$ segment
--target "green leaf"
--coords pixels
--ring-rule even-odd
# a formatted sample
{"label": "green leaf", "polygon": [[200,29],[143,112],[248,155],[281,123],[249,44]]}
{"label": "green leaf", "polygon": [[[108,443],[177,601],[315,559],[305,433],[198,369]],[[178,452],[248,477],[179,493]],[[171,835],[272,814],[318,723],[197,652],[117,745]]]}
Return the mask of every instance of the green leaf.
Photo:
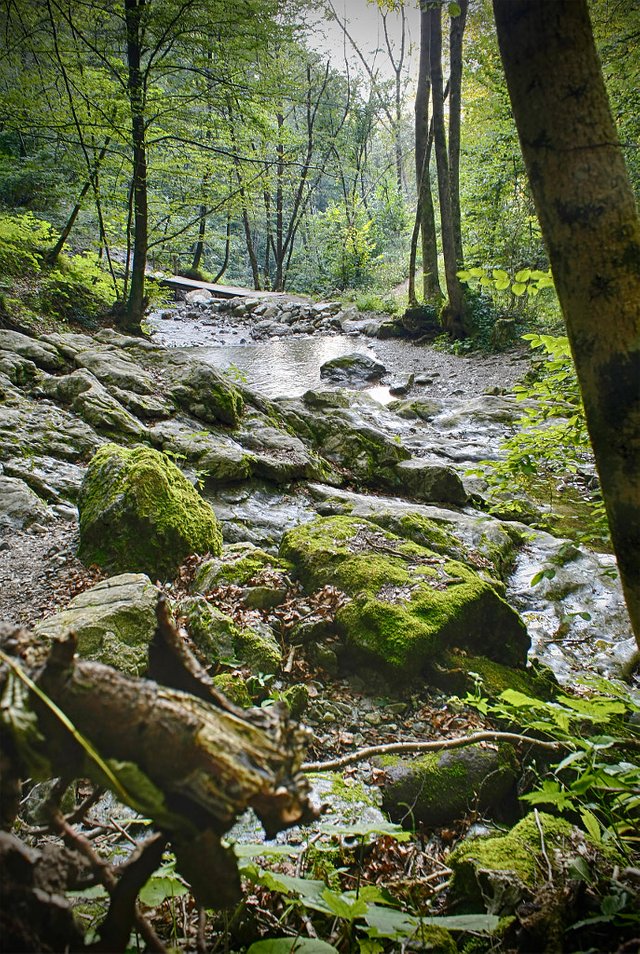
{"label": "green leaf", "polygon": [[391,836],[400,842],[409,840],[411,837],[411,833],[404,830],[399,825],[389,822],[381,821],[373,823],[356,823],[349,825],[343,825],[325,824],[318,826],[318,830],[326,834],[338,837],[345,837],[364,838],[371,835],[384,835]]}
{"label": "green leaf", "polygon": [[531,275],[531,270],[527,268],[518,271],[515,275],[515,283],[526,283],[530,279]]}
{"label": "green leaf", "polygon": [[498,269],[494,268],[492,271],[493,278],[497,281],[505,281],[509,284],[510,280],[508,273],[502,269]]}
{"label": "green leaf", "polygon": [[500,694],[499,699],[517,708],[527,707],[540,709],[545,707],[545,703],[538,699],[529,696],[516,690],[508,689]]}
{"label": "green leaf", "polygon": [[511,290],[516,297],[521,297],[525,292],[527,290],[527,286],[524,284],[519,282],[515,282],[512,286]]}
{"label": "green leaf", "polygon": [[331,913],[338,917],[351,921],[366,914],[369,906],[365,901],[359,898],[353,900],[342,894],[338,894],[327,887],[321,896],[325,902]]}
{"label": "green leaf", "polygon": [[289,938],[283,938],[266,940],[255,942],[248,949],[247,954],[338,954],[337,949],[332,945],[319,939],[303,938]]}
{"label": "green leaf", "polygon": [[596,844],[600,844],[602,841],[602,834],[599,822],[595,815],[590,811],[584,807],[580,812],[583,823],[586,830]]}
{"label": "green leaf", "polygon": [[461,13],[461,8],[457,2],[450,2],[448,5],[448,12],[451,17],[458,17]]}
{"label": "green leaf", "polygon": [[169,898],[175,898],[184,896],[188,893],[188,889],[178,878],[164,877],[152,877],[143,887],[139,893],[139,899],[146,905],[150,907],[156,907]]}

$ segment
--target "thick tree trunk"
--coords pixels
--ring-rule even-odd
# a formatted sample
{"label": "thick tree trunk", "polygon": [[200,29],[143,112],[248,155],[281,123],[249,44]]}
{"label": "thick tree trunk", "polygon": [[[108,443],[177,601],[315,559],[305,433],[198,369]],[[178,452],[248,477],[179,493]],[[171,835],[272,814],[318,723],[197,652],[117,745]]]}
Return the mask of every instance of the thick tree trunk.
{"label": "thick tree trunk", "polygon": [[443,327],[453,338],[465,337],[464,316],[464,297],[461,283],[457,276],[458,272],[451,193],[451,187],[444,116],[444,95],[442,65],[442,11],[440,5],[429,9],[431,41],[431,54],[430,58],[433,105],[434,140],[438,180],[438,190],[440,209],[441,233],[448,301],[443,313]]}
{"label": "thick tree trunk", "polygon": [[458,267],[462,267],[463,259],[460,199],[460,152],[461,130],[463,57],[462,58],[463,38],[468,8],[468,0],[457,0],[461,13],[451,18],[450,37],[450,82],[449,105],[449,166],[451,201],[456,260]]}
{"label": "thick tree trunk", "polygon": [[415,106],[415,164],[419,227],[421,235],[423,280],[423,294],[426,301],[439,302],[442,297],[438,276],[438,261],[434,210],[429,171],[430,157],[429,124],[429,102],[431,94],[430,64],[431,54],[431,37],[429,25],[429,13],[425,4],[421,4],[420,61]]}
{"label": "thick tree trunk", "polygon": [[148,235],[147,163],[146,152],[146,135],[144,115],[144,85],[141,64],[142,47],[141,20],[147,0],[125,0],[124,7],[127,35],[128,91],[130,101],[133,155],[133,179],[134,219],[133,256],[127,306],[123,323],[128,331],[139,332],[146,305],[145,296],[145,277],[147,257]]}
{"label": "thick tree trunk", "polygon": [[585,0],[493,0],[502,59],[523,153],[582,390],[588,428],[596,459],[624,592],[635,632],[640,646],[640,223],[611,114]]}

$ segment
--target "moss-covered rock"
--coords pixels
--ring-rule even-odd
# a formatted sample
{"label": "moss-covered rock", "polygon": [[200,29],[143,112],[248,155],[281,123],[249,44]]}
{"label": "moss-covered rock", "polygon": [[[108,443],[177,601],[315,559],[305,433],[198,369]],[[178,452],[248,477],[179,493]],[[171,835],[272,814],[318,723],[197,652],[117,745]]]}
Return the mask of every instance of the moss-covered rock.
{"label": "moss-covered rock", "polygon": [[517,805],[515,784],[519,769],[513,750],[509,745],[496,749],[473,745],[465,748],[425,754],[417,758],[386,756],[379,759],[379,763],[385,770],[386,778],[382,786],[384,808],[393,820],[412,828],[421,823],[428,828],[443,826],[451,823],[471,810],[479,810],[498,818],[513,818]]}
{"label": "moss-covered rock", "polygon": [[473,692],[479,683],[481,693],[491,699],[497,699],[503,691],[511,689],[532,697],[547,700],[554,698],[558,687],[557,680],[551,670],[539,664],[535,664],[524,669],[515,669],[482,656],[473,656],[459,652],[452,651],[443,655],[434,666],[429,669],[430,682],[447,692],[463,695],[468,692]]}
{"label": "moss-covered rock", "polygon": [[208,665],[218,665],[222,663],[236,662],[246,664],[255,672],[270,673],[277,671],[281,662],[281,651],[269,626],[259,621],[251,628],[241,628],[228,616],[201,596],[196,596],[183,599],[178,606],[177,613],[184,618],[187,629],[199,656]]}
{"label": "moss-covered rock", "polygon": [[464,565],[384,530],[367,520],[339,516],[322,518],[297,527],[285,534],[279,551],[282,557],[294,564],[296,574],[308,588],[316,588],[331,584],[343,590],[351,600],[337,611],[336,619],[349,648],[393,669],[416,672],[445,648],[462,647],[517,666],[525,665],[529,641],[526,630],[517,613],[507,605],[489,582]]}
{"label": "moss-covered rock", "polygon": [[492,913],[504,915],[512,913],[514,907],[533,893],[536,887],[542,885],[548,877],[547,861],[542,854],[542,836],[548,861],[558,870],[561,855],[571,853],[575,847],[572,842],[584,841],[584,837],[568,821],[540,812],[536,816],[531,812],[506,834],[470,840],[462,843],[449,856],[448,863],[453,871],[451,887],[453,897],[459,910],[467,912],[485,911],[488,906]]}
{"label": "moss-covered rock", "polygon": [[169,369],[173,374],[175,381],[169,392],[174,401],[201,420],[212,423],[219,422],[237,426],[244,411],[244,401],[240,391],[213,368],[203,362],[186,361],[182,367],[174,359]]}
{"label": "moss-covered rock", "polygon": [[468,495],[459,476],[452,468],[438,464],[431,464],[419,458],[413,458],[399,462],[396,466],[397,484],[407,494],[420,500],[432,502],[446,503],[456,506],[464,506],[468,500]]}
{"label": "moss-covered rock", "polygon": [[183,560],[191,554],[220,553],[222,542],[221,533],[214,512],[179,470],[165,455],[142,445],[127,449],[114,444],[106,444],[98,451],[90,463],[79,494],[80,536],[79,556],[85,564],[95,563],[110,570],[146,572],[155,578],[166,578],[172,575]]}
{"label": "moss-covered rock", "polygon": [[263,580],[266,571],[275,572],[283,577],[291,570],[290,564],[249,543],[239,543],[226,546],[221,556],[204,562],[197,571],[192,588],[195,593],[204,593],[216,586],[223,585],[231,585],[246,587]]}
{"label": "moss-covered rock", "polygon": [[213,682],[216,688],[223,692],[231,702],[243,708],[249,708],[253,706],[253,702],[250,695],[243,677],[239,672],[224,672],[218,674],[213,677]]}
{"label": "moss-covered rock", "polygon": [[148,646],[156,629],[156,608],[160,592],[144,574],[123,574],[103,581],[75,597],[64,610],[42,621],[35,629],[37,637],[49,640],[59,640],[73,631],[77,639],[78,652],[82,657],[109,665],[130,675],[139,676],[146,672]]}
{"label": "moss-covered rock", "polygon": [[309,699],[309,691],[307,686],[303,683],[298,683],[289,687],[285,692],[283,697],[291,716],[295,720],[299,720],[308,707]]}

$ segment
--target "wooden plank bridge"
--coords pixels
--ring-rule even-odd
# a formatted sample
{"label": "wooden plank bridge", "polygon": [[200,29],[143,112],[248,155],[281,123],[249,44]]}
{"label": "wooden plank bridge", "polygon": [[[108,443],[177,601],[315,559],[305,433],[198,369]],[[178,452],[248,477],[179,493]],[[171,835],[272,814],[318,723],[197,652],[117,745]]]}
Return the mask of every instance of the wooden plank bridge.
{"label": "wooden plank bridge", "polygon": [[241,287],[216,284],[204,281],[194,280],[180,276],[150,276],[161,285],[179,291],[187,292],[196,289],[208,290],[214,297],[221,298],[244,297],[266,298],[279,297],[282,293],[266,291],[258,291]]}

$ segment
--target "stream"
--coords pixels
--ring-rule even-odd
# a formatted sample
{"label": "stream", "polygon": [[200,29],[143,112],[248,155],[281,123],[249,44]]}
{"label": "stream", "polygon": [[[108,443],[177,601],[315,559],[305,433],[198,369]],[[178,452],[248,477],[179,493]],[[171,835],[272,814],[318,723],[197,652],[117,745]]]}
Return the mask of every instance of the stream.
{"label": "stream", "polygon": [[[349,391],[349,417],[356,423],[374,427],[401,443],[417,457],[455,467],[472,493],[478,483],[464,473],[479,460],[494,459],[520,410],[508,391],[527,369],[522,351],[484,357],[465,357],[404,341],[371,339],[355,331],[299,335],[284,329],[270,337],[254,340],[247,322],[202,311],[195,317],[181,318],[179,310],[151,315],[150,328],[156,343],[193,352],[248,387],[271,399],[296,399],[310,390],[324,392],[337,389],[319,375],[323,362],[355,352],[382,361],[388,372],[379,383]],[[594,671],[608,678],[628,678],[637,662],[638,653],[622,595],[614,557],[596,553],[539,530],[512,523],[525,537],[507,582],[506,598],[524,617],[532,642],[531,655],[549,665],[562,683]],[[273,549],[286,529],[324,513],[348,513],[364,517],[373,513],[417,512],[446,525],[467,545],[478,547],[480,542],[505,537],[504,523],[470,506],[456,510],[318,485],[301,485],[284,490],[265,482],[205,494],[223,523],[227,540],[246,539]],[[388,386],[413,374],[416,378],[407,399],[432,403],[432,411],[425,420],[402,416]],[[553,573],[532,587],[531,580],[544,568]]]}

